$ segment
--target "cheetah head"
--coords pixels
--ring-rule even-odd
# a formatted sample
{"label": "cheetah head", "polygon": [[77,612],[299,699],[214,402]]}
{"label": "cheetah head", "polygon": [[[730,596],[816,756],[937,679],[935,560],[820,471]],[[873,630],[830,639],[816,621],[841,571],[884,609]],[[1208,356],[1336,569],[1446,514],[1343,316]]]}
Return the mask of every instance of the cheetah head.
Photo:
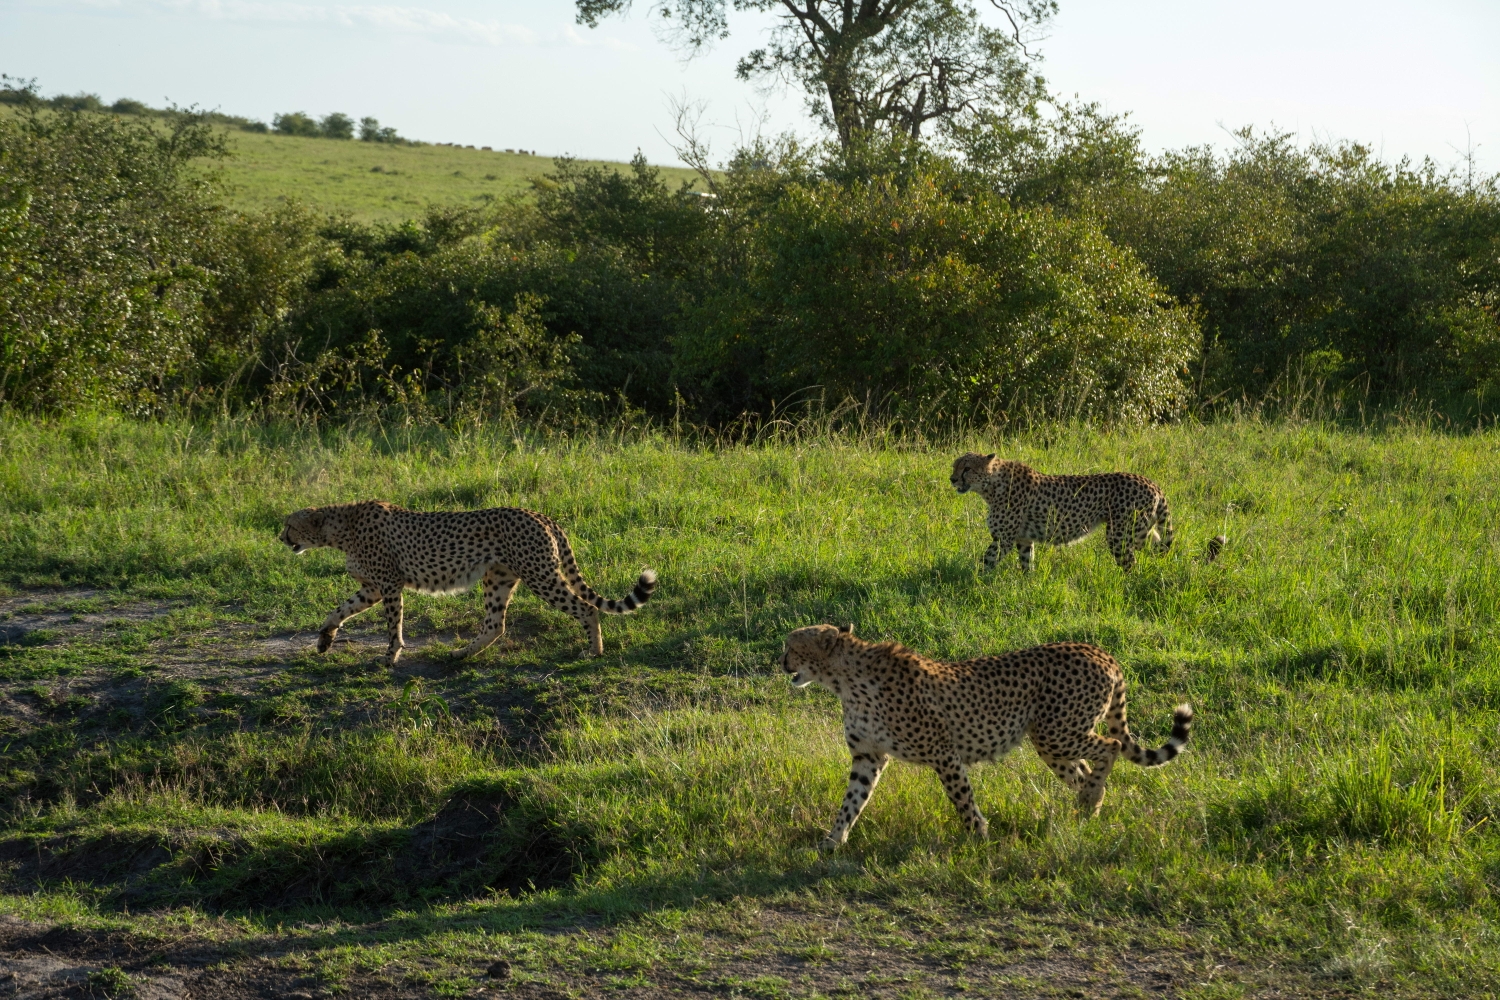
{"label": "cheetah head", "polygon": [[825,624],[806,627],[795,630],[788,635],[780,662],[781,668],[790,675],[793,686],[799,688],[824,680],[829,660],[845,638],[853,636],[853,625],[837,627]]}
{"label": "cheetah head", "polygon": [[990,475],[995,455],[980,455],[976,453],[967,453],[954,460],[950,481],[959,494],[968,492],[980,479]]}
{"label": "cheetah head", "polygon": [[293,553],[299,555],[311,548],[321,547],[329,544],[326,534],[326,516],[321,508],[306,508],[295,512],[285,518],[283,530],[279,539],[292,549]]}

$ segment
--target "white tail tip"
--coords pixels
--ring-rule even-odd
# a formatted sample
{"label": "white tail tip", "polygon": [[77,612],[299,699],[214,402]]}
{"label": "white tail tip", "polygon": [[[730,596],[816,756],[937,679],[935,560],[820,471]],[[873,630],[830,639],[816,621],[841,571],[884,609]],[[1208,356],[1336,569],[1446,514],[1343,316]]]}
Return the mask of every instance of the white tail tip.
{"label": "white tail tip", "polygon": [[640,579],[648,583],[653,584],[657,582],[657,575],[655,571],[649,568],[641,570]]}

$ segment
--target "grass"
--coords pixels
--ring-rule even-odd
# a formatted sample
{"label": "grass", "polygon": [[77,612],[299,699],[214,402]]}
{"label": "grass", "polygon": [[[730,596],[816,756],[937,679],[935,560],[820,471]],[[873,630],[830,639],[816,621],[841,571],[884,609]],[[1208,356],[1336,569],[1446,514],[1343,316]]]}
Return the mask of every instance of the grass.
{"label": "grass", "polygon": [[[580,992],[682,990],[736,996],[911,995],[1278,995],[1490,996],[1496,994],[1500,690],[1497,434],[1235,422],[1105,432],[1067,426],[934,448],[824,438],[709,450],[662,438],[569,440],[389,427],[316,433],[266,427],[80,419],[51,423],[9,418],[0,429],[0,570],[13,620],[41,623],[0,650],[0,872],[9,872],[0,912],[156,941],[197,934],[224,944],[228,969],[274,953],[274,968],[355,993],[376,979],[452,997],[478,990],[490,961],[507,959],[513,980]],[[1100,818],[1084,822],[1029,750],[976,770],[990,840],[967,839],[930,771],[894,764],[842,852],[815,850],[840,798],[847,762],[831,694],[791,690],[773,664],[786,631],[816,621],[854,621],[859,632],[951,658],[1063,638],[1095,641],[1115,653],[1130,676],[1132,727],[1154,746],[1184,699],[1199,710],[1190,752],[1165,769],[1117,768]],[[613,596],[650,564],[664,582],[647,610],[605,622],[606,656],[589,662],[578,626],[521,592],[507,643],[457,667],[443,660],[480,622],[476,597],[408,599],[412,655],[387,671],[374,616],[325,658],[308,651],[318,622],[353,587],[332,552],[293,559],[275,540],[281,515],[303,505],[375,495],[425,509],[511,504],[543,509],[566,525],[590,582]],[[1037,573],[981,572],[983,505],[946,485],[951,455],[979,445],[1057,472],[1129,468],[1154,478],[1172,498],[1178,545],[1121,575],[1098,540],[1039,552]],[[1217,564],[1200,559],[1209,536],[1231,539]]]}
{"label": "grass", "polygon": [[[431,145],[406,146],[239,132],[228,132],[231,157],[224,165],[230,207],[260,211],[292,197],[326,211],[343,212],[365,222],[398,222],[421,215],[429,205],[474,205],[530,191],[530,181],[553,170],[552,158],[521,153]],[[666,167],[661,172],[671,185],[696,177],[692,170]]]}

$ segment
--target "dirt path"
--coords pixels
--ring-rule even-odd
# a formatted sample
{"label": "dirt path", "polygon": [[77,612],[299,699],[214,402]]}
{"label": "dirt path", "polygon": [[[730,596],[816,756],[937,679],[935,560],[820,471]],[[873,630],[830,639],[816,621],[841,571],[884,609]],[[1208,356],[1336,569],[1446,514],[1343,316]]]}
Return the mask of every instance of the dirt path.
{"label": "dirt path", "polygon": [[[1230,968],[1202,953],[1142,949],[1120,953],[1063,945],[1005,962],[969,957],[941,945],[941,934],[901,931],[892,924],[873,942],[865,930],[842,926],[837,918],[769,907],[750,916],[744,926],[705,936],[702,953],[688,965],[664,961],[642,970],[525,968],[502,961],[476,961],[469,996],[505,996],[538,1000],[601,996],[657,1000],[669,997],[858,997],[887,998],[951,996],[1093,998],[1342,996],[1347,992],[1341,984],[1245,982],[1247,970]],[[296,948],[315,944],[304,937],[296,943],[259,938],[219,942],[198,934],[169,938],[52,928],[0,916],[0,997],[30,1000],[110,996],[110,984],[127,983],[135,1000],[243,1000],[275,997],[302,1000],[335,996],[399,1000],[456,995],[450,985],[440,992],[400,975],[359,974],[334,983],[300,972]],[[381,923],[341,930],[373,940],[382,936]],[[960,933],[978,940],[1004,931],[978,924]]]}

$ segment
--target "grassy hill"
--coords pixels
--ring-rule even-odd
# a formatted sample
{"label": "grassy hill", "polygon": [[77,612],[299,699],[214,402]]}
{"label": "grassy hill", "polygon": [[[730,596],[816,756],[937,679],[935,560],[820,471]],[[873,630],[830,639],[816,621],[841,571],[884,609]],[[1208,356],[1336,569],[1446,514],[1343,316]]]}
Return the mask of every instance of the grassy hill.
{"label": "grassy hill", "polygon": [[[1500,680],[1494,431],[1463,435],[1244,422],[1099,431],[1060,427],[927,449],[832,438],[715,449],[647,441],[536,439],[385,425],[346,431],[81,419],[0,423],[0,968],[15,970],[5,996],[62,996],[67,976],[90,979],[66,996],[249,996],[512,997],[1064,997],[1220,1000],[1249,997],[1493,997],[1500,988],[1496,750]],[[845,849],[818,852],[849,773],[836,699],[823,689],[793,690],[775,663],[787,630],[816,621],[854,622],[862,634],[953,658],[1059,639],[1095,641],[1118,655],[1130,680],[1130,723],[1149,746],[1162,743],[1174,704],[1190,700],[1200,713],[1187,754],[1167,768],[1115,767],[1101,816],[1087,820],[1028,746],[974,773],[989,840],[965,836],[931,769],[892,765]],[[355,589],[336,551],[293,557],[276,539],[283,513],[305,504],[377,496],[432,510],[521,503],[561,519],[587,576],[604,594],[621,594],[644,564],[661,571],[662,588],[641,614],[604,622],[605,656],[587,661],[578,624],[520,589],[505,640],[472,661],[451,660],[483,616],[478,595],[407,598],[407,656],[388,670],[379,612],[359,616],[329,654],[311,651],[322,616]],[[1035,573],[981,571],[984,506],[947,485],[948,462],[964,447],[995,449],[1050,471],[1139,470],[1171,496],[1178,544],[1122,575],[1099,539],[1040,550]],[[1202,560],[1204,542],[1222,530],[1231,542],[1217,563]]]}
{"label": "grassy hill", "polygon": [[[551,157],[446,146],[405,146],[229,131],[228,135],[232,156],[225,165],[231,206],[249,210],[262,209],[292,197],[326,210],[345,212],[362,221],[397,221],[421,214],[428,205],[476,204],[527,190],[530,179],[553,169]],[[671,184],[696,176],[690,169],[663,168]]]}

